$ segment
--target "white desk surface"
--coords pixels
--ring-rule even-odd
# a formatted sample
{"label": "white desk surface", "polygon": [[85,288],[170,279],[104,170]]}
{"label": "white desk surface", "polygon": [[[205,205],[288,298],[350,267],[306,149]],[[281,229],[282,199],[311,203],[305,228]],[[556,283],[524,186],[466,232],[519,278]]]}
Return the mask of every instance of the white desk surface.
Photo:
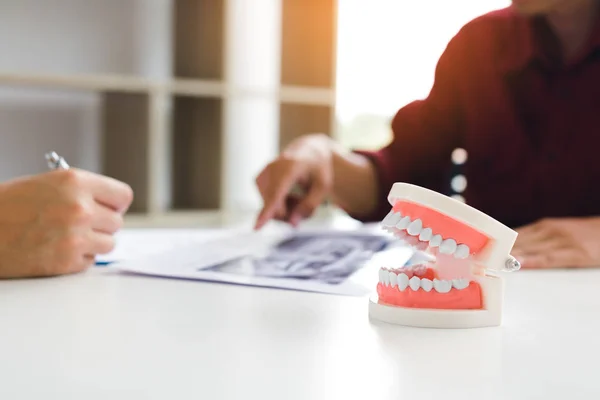
{"label": "white desk surface", "polygon": [[57,278],[0,282],[0,399],[113,399],[264,399],[269,400],[316,399],[442,399],[446,400],[483,399],[600,399],[599,367],[600,353],[600,270],[558,271],[520,271],[507,279],[504,326],[475,330],[430,330],[400,327],[368,321],[367,299],[124,275],[97,266],[84,274]]}

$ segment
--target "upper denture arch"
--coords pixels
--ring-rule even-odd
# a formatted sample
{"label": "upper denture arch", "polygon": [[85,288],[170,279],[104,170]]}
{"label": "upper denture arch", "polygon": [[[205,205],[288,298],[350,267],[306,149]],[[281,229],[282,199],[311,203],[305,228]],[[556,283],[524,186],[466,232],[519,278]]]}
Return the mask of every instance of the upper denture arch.
{"label": "upper denture arch", "polygon": [[[488,237],[474,229],[436,210],[418,204],[413,202],[400,200],[395,203],[392,209],[394,213],[399,213],[401,216],[410,218],[411,222],[406,231],[412,236],[417,228],[421,234],[427,227],[431,231],[432,235],[438,234],[443,239],[451,239],[455,241],[457,245],[464,244],[470,249],[470,253],[477,253],[484,248],[488,241]],[[410,228],[413,228],[412,233]],[[420,230],[418,226],[422,227]]]}
{"label": "upper denture arch", "polygon": [[431,247],[440,247],[440,251],[449,254],[454,253],[455,257],[459,258],[475,254],[483,262],[499,265],[505,261],[516,239],[517,233],[493,218],[478,210],[466,204],[434,191],[414,185],[400,182],[394,184],[388,195],[388,201],[393,208],[383,222],[384,226],[398,219],[393,228],[400,230],[405,229],[408,234],[413,236],[418,230],[419,240],[428,241]]}

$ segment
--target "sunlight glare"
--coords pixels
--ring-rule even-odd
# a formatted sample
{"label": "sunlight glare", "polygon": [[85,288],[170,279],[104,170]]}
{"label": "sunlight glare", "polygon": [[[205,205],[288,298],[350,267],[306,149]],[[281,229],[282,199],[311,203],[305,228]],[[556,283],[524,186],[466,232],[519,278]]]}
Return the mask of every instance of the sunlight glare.
{"label": "sunlight glare", "polygon": [[389,0],[339,0],[338,19],[337,118],[342,125],[348,123],[358,116],[368,114],[391,118],[399,108],[412,101],[426,97],[432,85],[436,64],[449,41],[466,22],[489,11],[506,7],[510,4],[510,0],[459,0],[453,1],[431,0],[411,1]]}

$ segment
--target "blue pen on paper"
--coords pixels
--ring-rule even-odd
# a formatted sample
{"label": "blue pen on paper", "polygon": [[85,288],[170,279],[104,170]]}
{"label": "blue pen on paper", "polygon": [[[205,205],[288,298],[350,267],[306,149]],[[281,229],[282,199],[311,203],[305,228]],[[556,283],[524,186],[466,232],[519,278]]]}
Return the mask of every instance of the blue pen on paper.
{"label": "blue pen on paper", "polygon": [[[69,169],[70,167],[64,158],[60,156],[55,152],[51,151],[45,155],[45,156],[49,169],[53,170],[60,169]],[[96,261],[95,266],[107,266],[112,262],[106,261]]]}

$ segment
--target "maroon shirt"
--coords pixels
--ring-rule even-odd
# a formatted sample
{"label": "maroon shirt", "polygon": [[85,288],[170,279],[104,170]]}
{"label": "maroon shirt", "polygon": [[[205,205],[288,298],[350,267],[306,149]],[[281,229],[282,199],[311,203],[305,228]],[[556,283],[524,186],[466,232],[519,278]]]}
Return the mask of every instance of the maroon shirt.
{"label": "maroon shirt", "polygon": [[386,200],[387,194],[394,182],[409,182],[446,193],[450,183],[451,153],[456,148],[465,148],[469,154],[464,169],[468,187],[463,194],[468,204],[513,227],[533,222],[543,217],[558,217],[600,215],[600,19],[588,44],[576,61],[563,67],[559,59],[557,41],[542,18],[528,18],[520,16],[509,7],[482,16],[465,25],[449,43],[437,65],[434,84],[428,98],[408,104],[398,111],[392,122],[393,140],[387,147],[375,152],[358,152],[369,156],[378,171],[380,191],[378,211],[372,215],[354,217],[367,221],[381,220],[390,208]]}

